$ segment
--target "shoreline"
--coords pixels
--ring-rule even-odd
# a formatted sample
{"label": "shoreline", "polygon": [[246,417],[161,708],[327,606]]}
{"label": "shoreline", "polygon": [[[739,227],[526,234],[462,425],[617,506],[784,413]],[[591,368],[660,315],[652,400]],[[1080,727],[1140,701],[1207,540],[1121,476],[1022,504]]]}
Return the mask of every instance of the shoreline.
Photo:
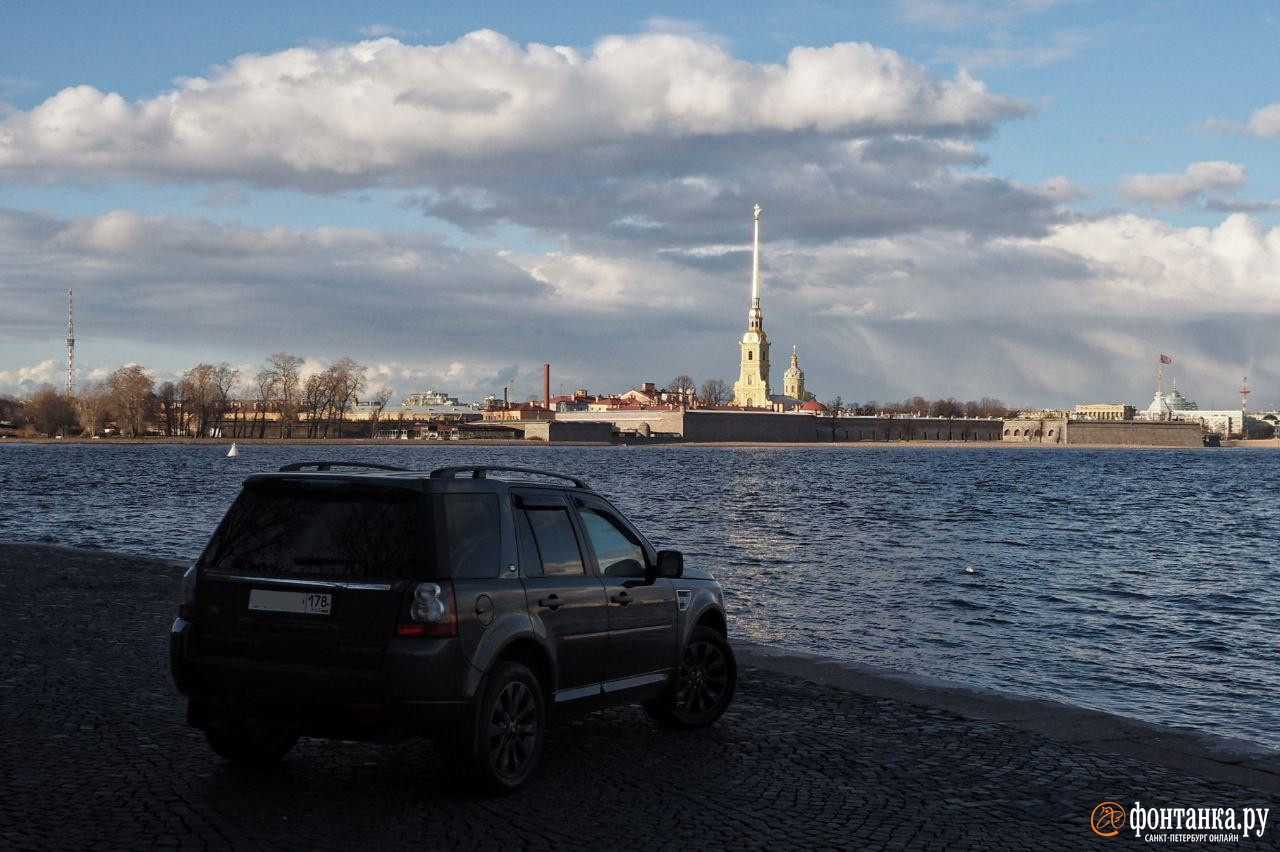
{"label": "shoreline", "polygon": [[[799,681],[832,688],[869,699],[895,702],[948,713],[970,721],[992,723],[1090,752],[1120,756],[1210,780],[1280,793],[1280,751],[1248,740],[1209,733],[1191,728],[1152,722],[1048,699],[1034,698],[934,677],[762,644],[739,637],[732,638],[741,664]],[[76,563],[78,570],[118,572],[121,568],[137,572],[117,580],[135,578],[143,585],[153,578],[175,586],[186,566],[180,562],[143,555],[35,542],[0,540],[0,570],[15,560],[30,566],[61,561]],[[167,586],[156,590],[162,596],[172,592]]]}
{"label": "shoreline", "polygon": [[1280,751],[1246,739],[1218,735],[1187,727],[1151,722],[1053,700],[1028,697],[995,689],[968,685],[935,677],[842,660],[738,639],[733,643],[741,663],[876,699],[885,699],[953,713],[967,719],[993,722],[1090,751],[1125,756],[1156,766],[1194,773],[1200,777],[1280,793]]}
{"label": "shoreline", "polygon": [[627,440],[615,442],[567,441],[544,441],[520,439],[436,440],[375,439],[367,438],[286,439],[270,438],[110,438],[106,439],[15,437],[0,436],[0,446],[201,446],[229,448],[233,443],[239,446],[387,446],[444,448],[451,447],[514,447],[537,448],[561,447],[634,448],[667,447],[883,449],[890,448],[1026,450],[1033,451],[1143,450],[1164,451],[1174,450],[1191,451],[1218,449],[1280,449],[1280,439],[1224,442],[1223,447],[1182,447],[1115,444],[1071,445],[1030,442],[995,441],[948,441],[938,440],[806,442],[768,441],[739,442],[725,441],[644,440]]}

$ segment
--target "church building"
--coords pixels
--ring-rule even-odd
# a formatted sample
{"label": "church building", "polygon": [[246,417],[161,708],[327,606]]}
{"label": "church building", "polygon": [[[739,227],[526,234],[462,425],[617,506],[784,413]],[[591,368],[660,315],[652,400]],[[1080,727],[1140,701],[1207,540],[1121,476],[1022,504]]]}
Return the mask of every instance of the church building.
{"label": "church building", "polygon": [[747,408],[787,409],[794,408],[813,396],[805,391],[804,372],[799,368],[798,356],[793,345],[790,368],[784,374],[783,394],[773,394],[770,380],[770,343],[763,328],[761,302],[760,253],[760,219],[762,208],[758,203],[754,207],[754,231],[751,304],[748,315],[748,327],[740,341],[740,367],[739,378],[734,384],[733,406]]}

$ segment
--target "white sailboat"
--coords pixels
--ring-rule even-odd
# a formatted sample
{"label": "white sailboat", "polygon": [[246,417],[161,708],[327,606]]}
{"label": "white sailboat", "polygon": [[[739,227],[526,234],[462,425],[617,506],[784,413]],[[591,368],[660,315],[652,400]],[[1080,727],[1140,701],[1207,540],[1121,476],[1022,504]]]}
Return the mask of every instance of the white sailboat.
{"label": "white sailboat", "polygon": [[234,441],[226,455],[228,457],[238,457],[239,453],[238,449]]}

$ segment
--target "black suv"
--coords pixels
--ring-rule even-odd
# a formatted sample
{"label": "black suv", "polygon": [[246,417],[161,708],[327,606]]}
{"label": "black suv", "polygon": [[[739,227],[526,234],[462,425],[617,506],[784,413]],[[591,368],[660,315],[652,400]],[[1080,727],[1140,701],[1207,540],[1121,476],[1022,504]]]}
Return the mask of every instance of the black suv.
{"label": "black suv", "polygon": [[684,567],[680,551],[657,550],[613,505],[576,478],[518,467],[451,467],[424,473],[371,464],[313,462],[285,465],[280,472],[250,476],[194,567],[187,571],[171,639],[171,667],[176,684],[189,698],[188,721],[203,730],[213,751],[234,762],[259,765],[280,760],[301,735],[383,742],[418,735],[435,737],[453,767],[482,792],[501,793],[522,786],[538,763],[547,718],[561,711],[640,701],[652,719],[665,726],[691,728],[714,723],[733,699],[737,666],[729,644],[720,586],[707,571]]}

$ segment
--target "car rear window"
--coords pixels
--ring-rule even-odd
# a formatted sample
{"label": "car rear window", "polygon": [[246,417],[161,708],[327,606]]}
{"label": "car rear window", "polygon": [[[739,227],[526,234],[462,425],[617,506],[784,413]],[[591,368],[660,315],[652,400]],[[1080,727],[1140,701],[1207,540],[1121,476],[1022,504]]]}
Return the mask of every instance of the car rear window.
{"label": "car rear window", "polygon": [[226,515],[204,555],[205,568],[214,572],[328,578],[402,578],[416,575],[421,555],[421,494],[405,489],[368,487],[351,484],[295,486],[247,485]]}
{"label": "car rear window", "polygon": [[420,491],[348,483],[324,484],[250,483],[232,506],[205,552],[202,563],[206,571],[327,579],[483,578],[497,577],[500,571],[501,547],[498,497],[492,494],[444,494],[425,501]]}

